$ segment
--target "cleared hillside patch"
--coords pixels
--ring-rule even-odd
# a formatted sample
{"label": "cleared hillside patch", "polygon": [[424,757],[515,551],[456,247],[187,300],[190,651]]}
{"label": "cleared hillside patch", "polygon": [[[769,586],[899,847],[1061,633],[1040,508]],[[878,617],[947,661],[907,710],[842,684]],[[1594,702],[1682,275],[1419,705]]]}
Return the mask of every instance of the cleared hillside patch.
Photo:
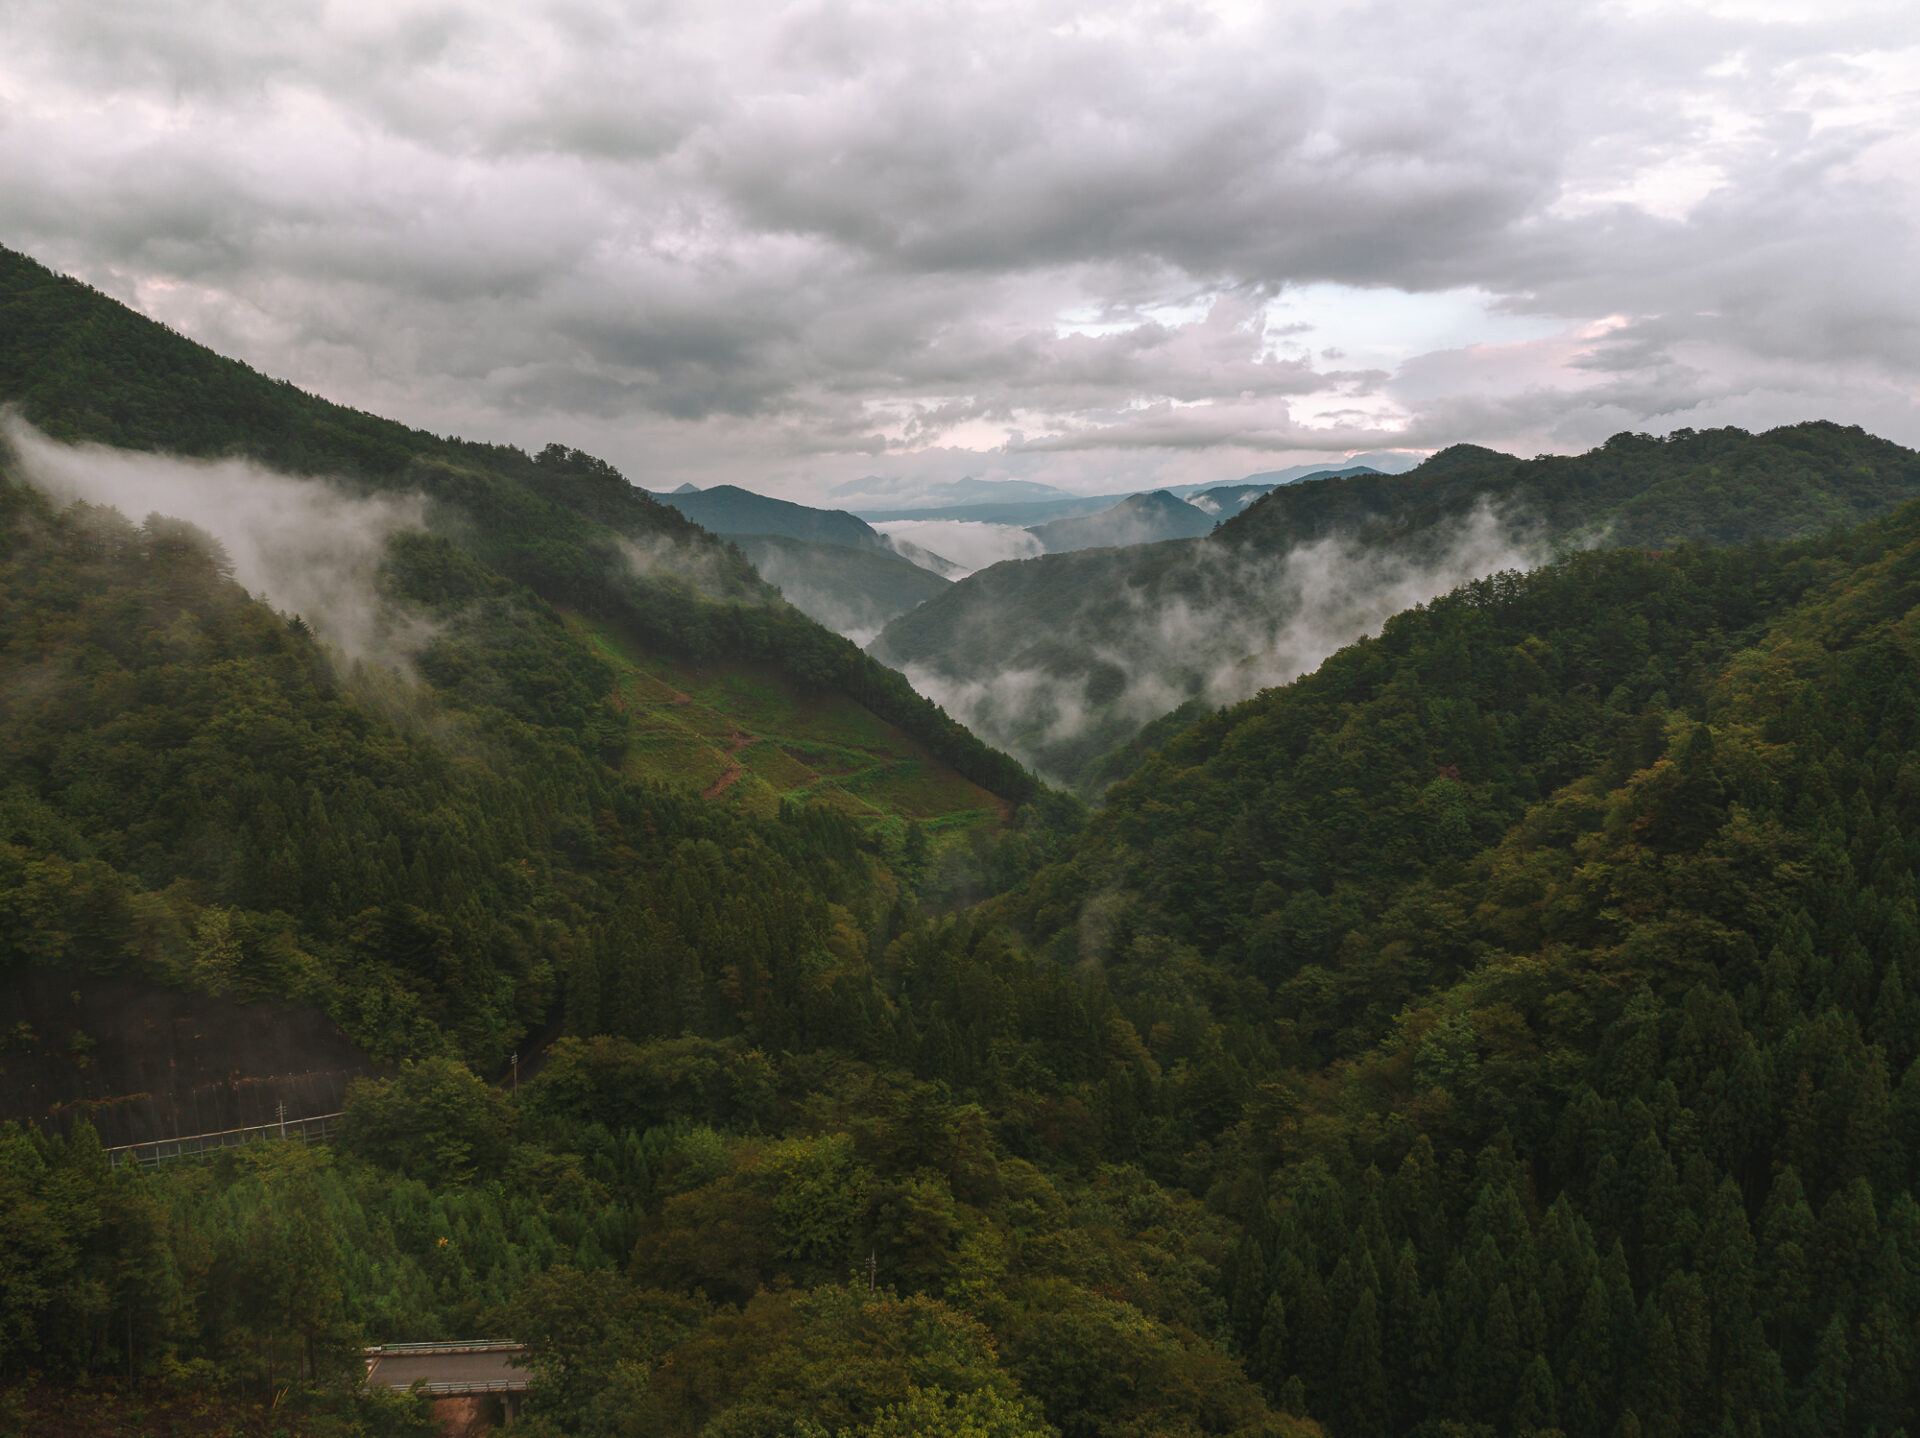
{"label": "cleared hillside patch", "polygon": [[624,635],[578,615],[568,615],[566,625],[612,667],[617,680],[608,700],[627,718],[630,738],[620,766],[624,772],[751,812],[771,815],[784,798],[819,804],[886,826],[888,819],[911,819],[962,828],[1001,821],[1006,807],[996,797],[927,753],[919,742],[839,692],[808,692],[769,668],[738,662],[696,666],[646,653]]}

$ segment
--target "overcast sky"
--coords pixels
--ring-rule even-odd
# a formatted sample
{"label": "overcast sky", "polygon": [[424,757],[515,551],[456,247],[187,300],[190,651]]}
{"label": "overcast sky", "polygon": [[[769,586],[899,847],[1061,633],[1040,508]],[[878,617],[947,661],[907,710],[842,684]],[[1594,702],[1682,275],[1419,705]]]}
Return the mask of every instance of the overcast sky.
{"label": "overcast sky", "polygon": [[0,0],[0,238],[215,347],[323,394],[429,428],[536,446],[558,438],[601,453],[649,488],[725,481],[815,499],[860,477],[1022,477],[1089,491],[1216,479],[1357,450],[1478,442],[1526,453],[1584,448],[1617,431],[1833,418],[1920,445],[1920,5],[1897,3],[1486,3],[1258,4],[560,3]]}

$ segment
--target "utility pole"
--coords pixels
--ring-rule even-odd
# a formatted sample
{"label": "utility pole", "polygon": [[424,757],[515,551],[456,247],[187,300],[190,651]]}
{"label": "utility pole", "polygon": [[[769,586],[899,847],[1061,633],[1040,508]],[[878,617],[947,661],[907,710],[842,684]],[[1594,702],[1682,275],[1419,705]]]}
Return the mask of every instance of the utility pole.
{"label": "utility pole", "polygon": [[876,1291],[877,1273],[877,1257],[871,1249],[867,1265],[869,1272],[869,1297],[874,1296]]}
{"label": "utility pole", "polygon": [[512,1074],[512,1090],[517,1096],[517,1073],[518,1055],[517,1050],[511,1054]]}
{"label": "utility pole", "polygon": [[284,1140],[286,1135],[285,1104],[282,1100],[278,1105],[279,1133],[280,1138]]}

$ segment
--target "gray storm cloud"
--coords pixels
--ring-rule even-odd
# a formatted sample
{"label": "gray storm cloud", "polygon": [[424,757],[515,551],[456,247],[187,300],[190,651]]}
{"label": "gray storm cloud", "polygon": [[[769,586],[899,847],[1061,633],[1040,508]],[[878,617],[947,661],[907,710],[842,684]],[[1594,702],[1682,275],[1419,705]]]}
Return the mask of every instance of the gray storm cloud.
{"label": "gray storm cloud", "polygon": [[187,521],[219,541],[231,562],[236,582],[283,613],[302,615],[321,638],[350,656],[402,666],[427,633],[422,623],[379,598],[378,572],[389,536],[422,525],[424,502],[418,495],[354,495],[319,480],[293,478],[242,460],[204,462],[88,445],[57,444],[11,414],[0,425],[21,477],[56,500],[112,507],[138,523],[152,513]]}
{"label": "gray storm cloud", "polygon": [[[590,0],[557,8],[434,0],[249,9],[206,0],[140,8],[98,0],[11,0],[0,64],[0,240],[81,275],[204,341],[341,400],[488,439],[565,434],[657,488],[725,479],[805,498],[875,470],[978,474],[990,466],[1092,493],[1227,477],[1325,453],[1475,440],[1524,452],[1584,447],[1617,430],[1831,418],[1920,442],[1920,96],[1912,87],[1920,11],[1870,0],[1634,4],[1395,0],[1310,6],[1031,3],[1020,7]],[[1478,317],[1430,335],[1407,318],[1432,296],[1471,297]],[[1288,320],[1274,307],[1309,292],[1327,303]]]}

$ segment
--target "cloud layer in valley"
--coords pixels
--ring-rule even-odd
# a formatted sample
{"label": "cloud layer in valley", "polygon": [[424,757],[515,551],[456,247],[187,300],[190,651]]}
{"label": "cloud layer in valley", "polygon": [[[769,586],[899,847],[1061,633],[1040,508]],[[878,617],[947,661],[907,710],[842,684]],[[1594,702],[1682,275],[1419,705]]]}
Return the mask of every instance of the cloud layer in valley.
{"label": "cloud layer in valley", "polygon": [[956,565],[955,578],[1005,560],[1034,557],[1044,551],[1041,542],[1021,526],[966,520],[897,520],[876,522],[874,527],[882,533],[938,555]]}
{"label": "cloud layer in valley", "polygon": [[377,578],[388,538],[399,530],[422,527],[424,502],[418,495],[354,495],[318,480],[292,478],[244,461],[193,461],[91,445],[73,446],[54,442],[11,415],[0,424],[0,441],[12,454],[19,476],[56,500],[111,507],[138,524],[154,514],[188,522],[217,541],[232,564],[233,578],[253,595],[285,613],[301,615],[322,639],[350,656],[406,667],[409,655],[428,634],[423,622],[379,598]]}
{"label": "cloud layer in valley", "polygon": [[[1341,534],[1302,544],[1275,558],[1205,541],[1192,546],[1172,575],[1146,592],[1123,584],[1102,590],[1099,604],[1036,631],[1029,612],[972,612],[967,628],[1005,636],[996,651],[1007,657],[989,673],[956,675],[939,667],[908,663],[905,671],[915,687],[983,736],[1057,779],[1071,779],[1067,770],[1194,697],[1216,708],[1292,680],[1399,613],[1489,574],[1530,569],[1550,558],[1547,546],[1484,504],[1460,520],[1443,523],[1410,544],[1390,546]],[[1046,662],[1063,651],[1073,656],[1065,673]]]}
{"label": "cloud layer in valley", "polygon": [[1583,448],[1618,430],[1832,418],[1920,442],[1920,11],[1881,1],[1531,4],[1518,0],[1265,6],[1237,2],[905,6],[849,1],[524,5],[447,0],[252,8],[210,0],[131,8],[101,0],[9,0],[0,70],[0,238],[266,370],[336,398],[445,430],[536,445],[560,437],[604,454],[651,488],[729,480],[807,500],[859,476],[1031,478],[1090,493],[1215,479],[1370,447],[1430,448],[1463,439],[1531,452]]}

